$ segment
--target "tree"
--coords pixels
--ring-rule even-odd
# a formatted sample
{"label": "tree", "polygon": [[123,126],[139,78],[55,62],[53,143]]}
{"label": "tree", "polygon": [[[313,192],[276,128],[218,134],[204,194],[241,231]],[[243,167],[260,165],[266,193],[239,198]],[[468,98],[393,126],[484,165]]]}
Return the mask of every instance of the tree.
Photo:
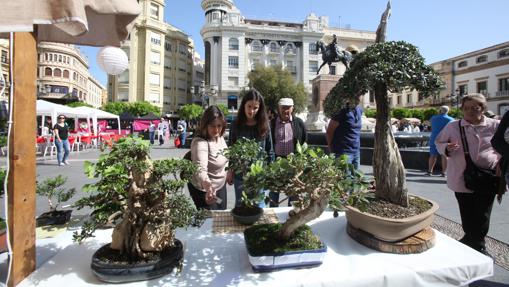
{"label": "tree", "polygon": [[79,102],[79,101],[77,102],[73,102],[66,104],[66,106],[73,107],[80,107],[84,106],[85,107],[89,107],[93,108],[93,106],[84,102]]}
{"label": "tree", "polygon": [[324,103],[325,114],[330,117],[341,108],[349,104],[357,105],[360,101],[360,96],[371,90],[375,92],[375,99],[377,108],[375,134],[375,144],[373,160],[374,175],[376,182],[376,196],[402,206],[408,206],[408,201],[405,171],[398,148],[391,130],[389,101],[388,100],[388,92],[398,92],[406,88],[418,90],[420,94],[426,97],[439,92],[444,85],[438,74],[430,67],[425,64],[424,59],[419,53],[417,47],[403,41],[376,43],[357,55],[351,63],[350,67],[329,94]]}
{"label": "tree", "polygon": [[109,102],[101,108],[103,110],[110,113],[114,114],[119,115],[125,111],[129,110],[128,109],[128,106],[129,104],[125,102]]}
{"label": "tree", "polygon": [[227,106],[223,104],[219,104],[217,105],[218,107],[223,113],[225,117],[229,115],[230,112],[229,111]]}
{"label": "tree", "polygon": [[179,111],[179,115],[183,118],[187,120],[192,120],[199,119],[202,115],[204,111],[202,107],[200,105],[192,104],[188,104],[183,106],[182,106]]}
{"label": "tree", "polygon": [[150,102],[143,101],[139,102],[129,103],[128,107],[127,111],[134,116],[143,116],[148,114],[152,112],[153,113],[157,115],[159,115],[161,112],[160,108],[149,103]]}
{"label": "tree", "polygon": [[411,117],[411,112],[409,109],[403,108],[396,108],[398,109],[393,109],[392,113],[392,117],[394,117],[398,119],[408,118]]}
{"label": "tree", "polygon": [[280,67],[282,66],[268,67],[258,66],[248,74],[249,82],[249,87],[257,89],[264,96],[265,103],[268,107],[277,108],[278,101],[282,98],[292,98],[294,101],[294,109],[296,113],[303,111],[306,107],[307,104],[308,94],[302,82],[297,82],[289,71]]}
{"label": "tree", "polygon": [[376,109],[370,108],[366,108],[364,111],[365,116],[369,118],[373,118],[376,117]]}
{"label": "tree", "polygon": [[434,108],[428,108],[423,111],[424,120],[430,120],[430,118],[434,115],[438,114],[438,109]]}

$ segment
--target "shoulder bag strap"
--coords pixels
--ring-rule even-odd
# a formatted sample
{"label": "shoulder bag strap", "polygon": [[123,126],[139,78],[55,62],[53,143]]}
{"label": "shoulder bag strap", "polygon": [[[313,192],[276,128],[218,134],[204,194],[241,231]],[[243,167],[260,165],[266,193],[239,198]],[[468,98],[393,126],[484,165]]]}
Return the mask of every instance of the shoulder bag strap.
{"label": "shoulder bag strap", "polygon": [[465,160],[467,164],[473,164],[469,151],[468,143],[466,137],[465,131],[461,124],[461,120],[458,121],[460,131],[462,144],[464,153]]}

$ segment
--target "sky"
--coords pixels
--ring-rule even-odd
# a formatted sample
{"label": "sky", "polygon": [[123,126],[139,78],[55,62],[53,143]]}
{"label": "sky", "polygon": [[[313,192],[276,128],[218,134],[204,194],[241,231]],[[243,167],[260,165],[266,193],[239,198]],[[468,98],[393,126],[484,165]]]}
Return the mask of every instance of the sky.
{"label": "sky", "polygon": [[[507,20],[507,12],[509,8],[509,0],[392,0],[392,13],[387,26],[387,40],[404,40],[417,46],[428,64],[494,45],[509,41],[509,34]],[[300,23],[312,12],[319,16],[329,16],[329,26],[361,30],[376,31],[381,15],[385,9],[388,0],[232,0],[245,18],[272,20]],[[165,21],[182,30],[193,38],[196,50],[204,60],[204,47],[200,32],[204,22],[204,12],[201,8],[201,0],[166,0],[165,15]],[[106,87],[107,78],[105,73],[99,69],[95,59],[99,48],[87,47],[80,48],[87,55],[92,75]]]}

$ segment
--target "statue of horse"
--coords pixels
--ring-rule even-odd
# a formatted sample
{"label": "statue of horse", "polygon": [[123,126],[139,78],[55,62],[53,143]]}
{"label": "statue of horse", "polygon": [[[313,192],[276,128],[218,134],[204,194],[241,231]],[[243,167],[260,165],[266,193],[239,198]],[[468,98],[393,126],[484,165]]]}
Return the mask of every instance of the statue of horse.
{"label": "statue of horse", "polygon": [[321,41],[317,41],[316,45],[318,50],[322,55],[322,60],[323,62],[316,73],[318,74],[322,67],[326,64],[328,64],[330,70],[331,63],[336,62],[341,62],[345,65],[346,69],[349,69],[349,64],[352,59],[352,54],[348,51],[345,50],[341,51],[336,51],[335,45],[326,45]]}

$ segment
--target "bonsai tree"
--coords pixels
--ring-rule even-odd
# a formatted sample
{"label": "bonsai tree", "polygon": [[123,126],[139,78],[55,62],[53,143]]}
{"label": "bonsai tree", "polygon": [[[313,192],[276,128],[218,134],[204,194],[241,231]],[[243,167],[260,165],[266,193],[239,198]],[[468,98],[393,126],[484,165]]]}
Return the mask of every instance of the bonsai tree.
{"label": "bonsai tree", "polygon": [[387,92],[398,92],[404,89],[415,89],[423,96],[428,96],[437,93],[442,88],[443,84],[438,74],[430,67],[424,64],[424,60],[415,46],[402,41],[392,42],[376,43],[357,55],[351,63],[350,67],[327,96],[324,103],[324,111],[327,116],[331,117],[342,108],[348,105],[357,105],[360,101],[360,97],[370,91],[374,91],[376,104],[376,116],[375,139],[373,162],[374,176],[376,180],[376,196],[402,206],[408,206],[408,201],[405,171],[398,148],[391,130],[389,101]]}
{"label": "bonsai tree", "polygon": [[200,225],[204,218],[204,213],[195,209],[193,205],[184,194],[182,190],[188,178],[180,178],[178,174],[191,175],[196,171],[196,166],[187,160],[175,159],[151,160],[149,156],[149,147],[148,143],[136,138],[123,138],[114,145],[109,153],[101,155],[97,164],[86,162],[85,169],[88,176],[99,179],[96,183],[84,185],[84,189],[91,194],[79,200],[76,205],[79,209],[87,206],[93,209],[92,216],[82,227],[81,231],[74,234],[74,240],[80,242],[84,239],[91,236],[97,228],[108,223],[117,223],[113,232],[110,248],[117,251],[124,258],[131,262],[136,262],[150,257],[156,252],[162,252],[175,245],[175,229],[192,225]]}
{"label": "bonsai tree", "polygon": [[330,202],[337,206],[346,201],[349,197],[347,191],[353,190],[358,191],[364,189],[365,182],[361,173],[356,173],[350,177],[351,165],[347,163],[346,156],[336,159],[334,155],[326,155],[323,150],[308,148],[307,144],[301,145],[297,144],[295,154],[291,154],[286,158],[280,158],[266,167],[260,162],[253,164],[245,177],[245,190],[257,190],[265,188],[275,192],[283,192],[288,196],[294,196],[298,199],[293,202],[294,207],[293,214],[282,226],[278,231],[277,238],[283,242],[290,240],[295,231],[310,221],[321,215]]}
{"label": "bonsai tree", "polygon": [[60,175],[58,176],[44,180],[41,184],[37,184],[36,191],[38,195],[46,197],[49,205],[49,213],[56,213],[59,205],[63,202],[65,202],[72,198],[76,192],[76,188],[66,189],[62,187],[67,182],[67,177]]}

